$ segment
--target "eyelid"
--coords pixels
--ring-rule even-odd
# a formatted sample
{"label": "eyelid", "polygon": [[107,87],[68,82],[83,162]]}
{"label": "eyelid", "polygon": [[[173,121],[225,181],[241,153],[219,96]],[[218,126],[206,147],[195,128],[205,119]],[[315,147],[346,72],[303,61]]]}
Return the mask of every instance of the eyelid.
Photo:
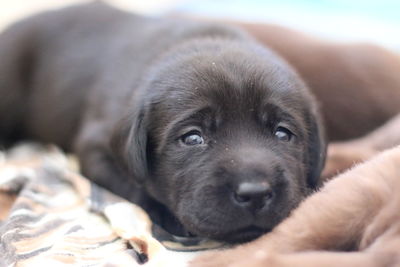
{"label": "eyelid", "polygon": [[182,128],[178,133],[177,139],[181,138],[182,136],[187,134],[191,132],[198,132],[199,134],[199,135],[203,136],[203,133],[200,127],[196,126],[190,126],[188,127]]}
{"label": "eyelid", "polygon": [[293,136],[297,137],[296,131],[296,127],[295,127],[290,124],[283,122],[281,122],[277,124],[275,128],[274,132],[280,127],[286,128],[286,129],[290,131]]}

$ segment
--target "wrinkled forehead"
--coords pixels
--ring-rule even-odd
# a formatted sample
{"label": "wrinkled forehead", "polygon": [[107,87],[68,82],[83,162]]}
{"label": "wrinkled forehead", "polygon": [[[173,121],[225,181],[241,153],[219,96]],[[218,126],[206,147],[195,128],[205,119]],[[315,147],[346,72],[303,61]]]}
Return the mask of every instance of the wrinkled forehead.
{"label": "wrinkled forehead", "polygon": [[[170,88],[164,88],[164,94],[155,103],[152,108],[155,116],[154,120],[163,122],[161,127],[167,127],[168,124],[191,119],[198,121],[222,120],[227,121],[243,121],[256,114],[260,116],[285,116],[289,119],[301,121],[307,106],[307,102],[303,94],[304,87],[295,76],[281,74],[277,71],[271,73],[255,70],[250,67],[244,68],[238,68],[234,66],[222,66],[218,69],[211,64],[210,68],[202,68],[202,71],[195,71],[176,80],[174,84],[164,85]],[[264,121],[267,118],[259,118]]]}

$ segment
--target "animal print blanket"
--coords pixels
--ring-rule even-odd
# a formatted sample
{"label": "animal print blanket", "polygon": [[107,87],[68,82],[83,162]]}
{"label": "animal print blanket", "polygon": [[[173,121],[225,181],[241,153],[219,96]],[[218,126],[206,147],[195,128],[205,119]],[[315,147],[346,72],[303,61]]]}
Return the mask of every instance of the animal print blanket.
{"label": "animal print blanket", "polygon": [[167,234],[151,223],[146,213],[137,206],[128,202],[97,186],[78,174],[77,165],[54,147],[44,149],[34,145],[22,145],[0,155],[0,266],[61,266],[65,265],[86,266],[159,266],[185,266],[188,261],[202,249],[218,247],[222,244],[206,240],[183,240]]}

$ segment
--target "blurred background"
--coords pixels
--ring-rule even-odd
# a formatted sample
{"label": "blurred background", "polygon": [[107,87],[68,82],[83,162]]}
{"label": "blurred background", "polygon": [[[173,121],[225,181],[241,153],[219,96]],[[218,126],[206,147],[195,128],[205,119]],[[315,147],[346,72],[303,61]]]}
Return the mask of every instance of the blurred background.
{"label": "blurred background", "polygon": [[[216,17],[220,19],[239,19],[245,21],[274,23],[287,26],[329,39],[343,41],[372,42],[400,51],[400,0],[394,0],[272,0],[104,0],[107,2],[125,9],[151,15],[158,15],[173,12],[182,12],[202,16]],[[55,8],[81,2],[90,2],[85,0],[28,0],[0,0],[0,30],[10,23],[27,15],[51,8]]]}

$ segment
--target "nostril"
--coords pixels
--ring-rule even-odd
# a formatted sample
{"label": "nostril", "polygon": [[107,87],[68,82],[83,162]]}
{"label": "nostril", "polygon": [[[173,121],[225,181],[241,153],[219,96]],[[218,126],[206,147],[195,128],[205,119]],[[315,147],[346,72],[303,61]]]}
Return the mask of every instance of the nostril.
{"label": "nostril", "polygon": [[244,182],[239,185],[234,193],[234,195],[235,201],[241,204],[251,203],[258,202],[262,202],[264,203],[269,199],[273,197],[273,192],[269,183],[265,182]]}
{"label": "nostril", "polygon": [[240,195],[236,192],[235,191],[234,196],[235,200],[240,203],[243,203],[251,201],[251,197],[247,196]]}
{"label": "nostril", "polygon": [[269,191],[268,193],[264,195],[264,199],[267,200],[273,197],[274,195],[273,191]]}
{"label": "nostril", "polygon": [[274,197],[274,195],[273,191],[270,191],[268,192],[264,195],[262,197],[262,203],[267,203],[268,201]]}

